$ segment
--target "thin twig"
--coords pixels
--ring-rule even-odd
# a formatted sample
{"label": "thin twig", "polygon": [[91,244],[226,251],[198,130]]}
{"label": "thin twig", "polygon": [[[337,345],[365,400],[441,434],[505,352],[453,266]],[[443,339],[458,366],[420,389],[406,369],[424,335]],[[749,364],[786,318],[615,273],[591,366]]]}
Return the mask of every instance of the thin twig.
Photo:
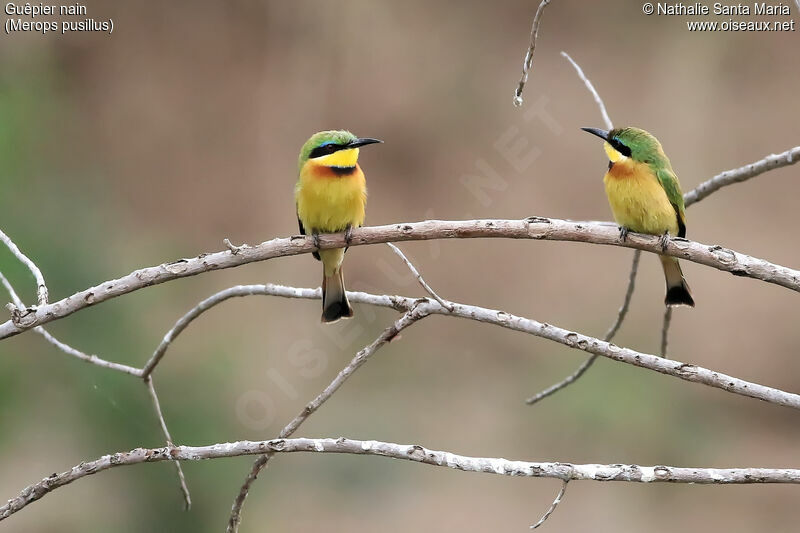
{"label": "thin twig", "polygon": [[[166,440],[167,447],[173,447],[173,442],[170,433],[168,429],[161,409],[159,400],[152,380],[152,376],[148,376],[144,379],[163,433]],[[176,460],[174,463],[176,467],[178,477],[181,491],[184,499],[184,509],[189,510],[192,504],[191,497],[180,462]]]}
{"label": "thin twig", "polygon": [[771,170],[794,164],[800,161],[800,145],[779,154],[772,154],[742,167],[725,171],[702,183],[684,195],[684,202],[686,207],[702,200],[723,187],[736,183],[742,182]]}
{"label": "thin twig", "polygon": [[549,508],[541,518],[538,522],[530,526],[530,529],[535,529],[541,526],[552,514],[561,501],[565,493],[569,480],[562,480],[562,486],[555,499]]}
{"label": "thin twig", "polygon": [[48,290],[43,276],[40,270],[33,261],[29,259],[5,233],[0,230],[0,239],[18,259],[28,268],[35,278],[37,285],[37,298],[39,306],[48,304]]}
{"label": "thin twig", "polygon": [[672,315],[672,306],[666,306],[663,318],[662,333],[661,337],[660,352],[661,357],[666,357],[667,353],[668,341],[668,334],[670,326]]}
{"label": "thin twig", "polygon": [[608,130],[613,130],[613,124],[607,112],[604,102],[594,87],[591,81],[587,78],[582,69],[566,52],[562,51],[561,55],[567,59],[572,65],[583,82],[592,95],[601,113],[605,125]]}
{"label": "thin twig", "polygon": [[67,354],[77,358],[85,362],[101,367],[131,375],[137,377],[141,377],[143,370],[127,365],[113,362],[105,360],[93,354],[87,354],[64,343],[59,340],[42,327],[39,326],[33,329],[46,340],[60,350]]}
{"label": "thin twig", "polygon": [[[407,312],[390,326],[384,330],[378,338],[357,353],[351,361],[317,397],[306,405],[304,409],[280,432],[280,438],[286,438],[292,435],[306,419],[310,416],[338,390],[350,376],[384,345],[391,341],[404,329],[428,315],[421,310],[421,306],[412,305]],[[237,533],[241,519],[241,512],[252,485],[272,456],[271,452],[260,456],[254,463],[233,503],[227,527],[227,533]]]}
{"label": "thin twig", "polygon": [[[743,276],[750,277],[789,288],[800,292],[800,271],[785,267],[723,248],[677,238],[670,239],[665,252],[661,250],[661,237],[630,233],[624,242],[620,241],[618,225],[606,222],[579,222],[540,217],[531,217],[523,220],[484,220],[444,221],[438,220],[354,229],[349,245],[341,234],[326,234],[319,237],[321,249],[339,248],[381,243],[417,240],[479,238],[506,238],[579,242],[617,246],[672,256]],[[311,238],[290,237],[274,239],[242,250],[235,256],[227,250],[138,270],[125,276],[76,293],[57,302],[27,310],[25,314],[17,314],[10,320],[0,325],[0,339],[12,336],[32,328],[64,317],[89,306],[157,284],[206,272],[239,266],[259,261],[311,252],[317,249]]]}
{"label": "thin twig", "polygon": [[411,262],[399,248],[392,243],[386,243],[404,262],[422,287],[425,291],[444,307],[448,309],[452,309],[452,304],[443,299],[428,285],[419,272]]}
{"label": "thin twig", "polygon": [[[40,335],[47,341],[63,352],[91,364],[139,377],[142,371],[140,369],[125,365],[104,360],[95,355],[87,354],[64,343],[56,338],[41,326],[34,327],[34,332]],[[18,310],[26,307],[17,294],[13,287],[4,275],[0,271],[0,282],[9,293]]]}
{"label": "thin twig", "polygon": [[648,466],[625,464],[577,464],[557,462],[533,462],[459,455],[444,451],[431,450],[419,445],[397,444],[388,442],[352,440],[343,437],[319,439],[305,438],[229,442],[205,446],[171,446],[149,449],[140,448],[103,456],[93,461],[83,462],[64,472],[52,475],[23,489],[19,495],[0,507],[0,520],[7,518],[56,489],[87,476],[116,467],[162,461],[195,461],[248,455],[305,452],[314,453],[368,455],[384,457],[465,471],[499,475],[581,481],[608,482],[715,484],[759,484],[763,483],[800,484],[800,469],[756,468],[692,468],[661,465]]}
{"label": "thin twig", "polygon": [[521,77],[515,92],[513,101],[514,105],[518,107],[523,104],[522,93],[532,68],[533,56],[538,36],[539,24],[545,8],[552,0],[542,0],[535,13],[531,28],[530,41],[523,64],[523,68]]}
{"label": "thin twig", "polygon": [[[613,339],[624,320],[627,314],[634,291],[641,251],[636,249],[634,252],[624,300],[622,305],[619,309],[615,321],[606,333],[603,340],[609,342]],[[559,382],[545,389],[526,400],[526,404],[532,405],[550,396],[568,386],[580,378],[594,363],[599,355],[593,355],[588,358],[571,374]]]}

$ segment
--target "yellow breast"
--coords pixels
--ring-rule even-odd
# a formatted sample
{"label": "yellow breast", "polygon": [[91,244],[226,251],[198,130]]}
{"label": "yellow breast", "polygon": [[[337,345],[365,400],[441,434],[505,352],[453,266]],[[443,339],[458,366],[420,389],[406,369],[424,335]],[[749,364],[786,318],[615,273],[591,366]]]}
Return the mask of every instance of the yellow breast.
{"label": "yellow breast", "polygon": [[298,216],[309,234],[313,231],[327,233],[343,231],[347,226],[358,227],[364,223],[367,191],[364,175],[357,163],[354,163],[355,169],[351,174],[340,175],[329,167],[310,159],[302,168],[295,192]]}
{"label": "yellow breast", "polygon": [[630,158],[618,159],[604,177],[605,188],[615,221],[619,224],[635,232],[658,235],[667,231],[674,236],[678,234],[677,214],[660,183],[648,165],[634,161]]}

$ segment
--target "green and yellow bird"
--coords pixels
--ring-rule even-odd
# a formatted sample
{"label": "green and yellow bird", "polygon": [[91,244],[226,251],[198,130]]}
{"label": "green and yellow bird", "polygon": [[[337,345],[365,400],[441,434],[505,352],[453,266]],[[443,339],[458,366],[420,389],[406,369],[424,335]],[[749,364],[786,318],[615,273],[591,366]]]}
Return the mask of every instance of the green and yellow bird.
{"label": "green and yellow bird", "polygon": [[[614,218],[620,226],[621,236],[624,241],[628,231],[663,236],[662,246],[666,246],[669,235],[686,237],[686,221],[683,197],[679,181],[659,141],[648,132],[638,128],[626,127],[609,131],[593,128],[581,128],[603,139],[605,151],[610,161],[604,180],[605,188]],[[684,305],[694,307],[694,302],[678,261],[675,257],[660,255],[666,281],[665,305],[670,306]]]}
{"label": "green and yellow bird", "polygon": [[[348,131],[339,130],[317,132],[302,147],[298,161],[299,175],[295,190],[296,209],[300,232],[304,235],[310,233],[318,247],[320,233],[330,233],[345,232],[345,238],[349,242],[352,228],[361,226],[364,222],[367,194],[365,177],[358,163],[359,147],[383,141],[371,138],[359,138]],[[332,322],[353,316],[353,311],[347,299],[342,270],[342,262],[346,248],[319,250],[312,254],[323,263],[322,300],[322,322]]]}

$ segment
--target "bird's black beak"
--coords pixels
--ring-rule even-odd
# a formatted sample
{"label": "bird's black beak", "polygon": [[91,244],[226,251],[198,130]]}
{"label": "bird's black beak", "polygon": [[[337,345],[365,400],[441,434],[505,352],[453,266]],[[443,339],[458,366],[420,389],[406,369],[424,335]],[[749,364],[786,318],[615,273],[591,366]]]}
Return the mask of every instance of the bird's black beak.
{"label": "bird's black beak", "polygon": [[609,132],[605,130],[599,129],[597,128],[583,127],[582,130],[597,136],[603,139],[604,140],[608,140],[608,136]]}
{"label": "bird's black beak", "polygon": [[353,148],[376,143],[383,143],[383,141],[378,139],[370,138],[358,138],[347,144],[347,148]]}

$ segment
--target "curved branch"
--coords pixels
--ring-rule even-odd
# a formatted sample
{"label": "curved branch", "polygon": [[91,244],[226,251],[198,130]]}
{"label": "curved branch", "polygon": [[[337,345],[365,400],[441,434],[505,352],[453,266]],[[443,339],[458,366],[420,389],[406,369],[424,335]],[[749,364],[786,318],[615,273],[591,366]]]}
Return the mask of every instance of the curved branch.
{"label": "curved branch", "polygon": [[[662,250],[660,237],[630,233],[624,243],[620,241],[616,224],[597,222],[578,222],[536,217],[521,220],[488,220],[442,221],[435,220],[353,229],[350,246],[403,241],[460,238],[506,238],[579,242],[619,246],[673,256],[743,276],[750,277],[800,291],[800,271],[781,266],[724,248],[676,238],[670,240],[666,249]],[[12,319],[0,325],[0,339],[12,336],[37,326],[69,315],[83,308],[153,285],[210,271],[235,267],[253,262],[315,251],[316,247],[310,237],[294,236],[287,238],[277,238],[255,246],[241,246],[236,254],[227,250],[137,270],[126,276],[86,289],[54,303],[13,313]],[[348,245],[342,234],[320,235],[320,249],[339,248]]]}
{"label": "curved branch", "polygon": [[93,461],[84,462],[60,474],[54,474],[22,490],[19,496],[10,500],[0,508],[0,520],[4,519],[56,489],[90,475],[115,467],[165,461],[193,461],[250,455],[303,452],[366,455],[380,456],[466,471],[512,476],[559,479],[563,481],[610,481],[648,483],[741,484],[767,483],[800,484],[800,469],[752,468],[691,468],[660,465],[648,466],[617,464],[576,464],[556,462],[534,462],[466,456],[429,449],[419,446],[376,441],[363,441],[344,438],[332,439],[295,438],[221,443],[207,446],[171,446],[149,449],[140,448],[103,456]]}
{"label": "curved branch", "polygon": [[739,168],[725,171],[702,183],[692,190],[683,195],[686,208],[700,201],[721,188],[732,184],[744,181],[768,171],[797,163],[800,159],[800,145],[782,153],[769,155],[760,160]]}

